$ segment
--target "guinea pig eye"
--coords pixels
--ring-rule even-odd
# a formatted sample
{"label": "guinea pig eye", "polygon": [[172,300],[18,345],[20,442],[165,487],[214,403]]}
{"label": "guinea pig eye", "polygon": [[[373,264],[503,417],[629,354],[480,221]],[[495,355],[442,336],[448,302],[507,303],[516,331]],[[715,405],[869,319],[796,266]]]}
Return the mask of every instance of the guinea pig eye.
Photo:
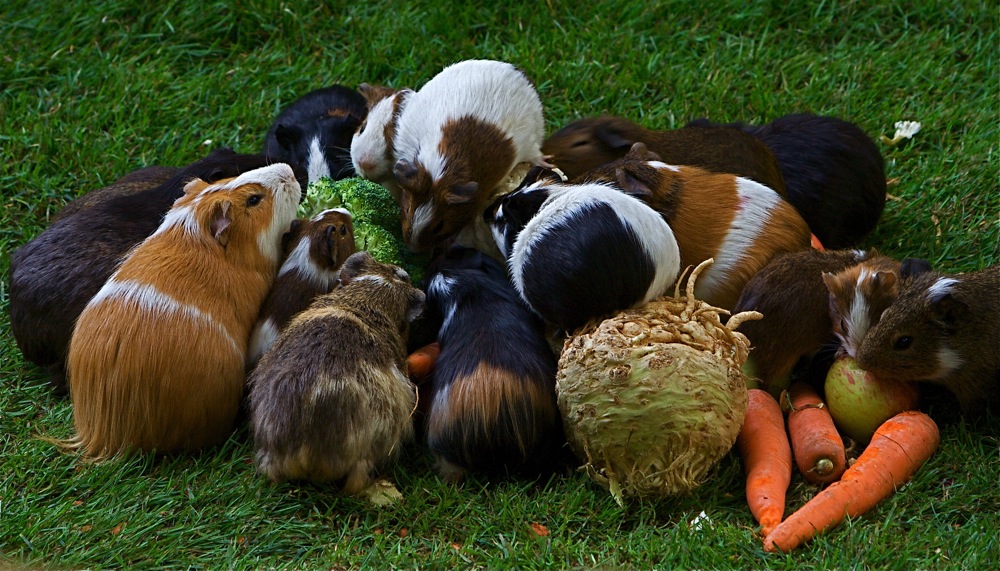
{"label": "guinea pig eye", "polygon": [[894,346],[894,350],[906,350],[912,345],[913,339],[911,336],[901,336],[895,341]]}
{"label": "guinea pig eye", "polygon": [[254,194],[247,198],[246,205],[250,207],[254,206],[260,203],[263,198],[263,194]]}

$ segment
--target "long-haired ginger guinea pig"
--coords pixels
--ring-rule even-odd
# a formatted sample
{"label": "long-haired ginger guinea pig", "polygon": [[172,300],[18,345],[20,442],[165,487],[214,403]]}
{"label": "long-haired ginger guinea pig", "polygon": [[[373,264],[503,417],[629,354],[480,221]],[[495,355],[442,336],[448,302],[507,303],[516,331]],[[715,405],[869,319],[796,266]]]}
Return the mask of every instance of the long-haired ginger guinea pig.
{"label": "long-haired ginger guinea pig", "polygon": [[[101,289],[128,251],[155,231],[174,202],[183,195],[185,185],[195,178],[211,183],[236,176],[273,163],[264,155],[244,155],[222,148],[175,172],[164,181],[159,166],[156,171],[144,170],[119,180],[128,182],[128,187],[117,184],[93,191],[67,205],[66,212],[35,238],[15,251],[11,257],[10,276],[10,305],[11,329],[25,359],[49,369],[51,383],[57,392],[64,393],[68,390],[64,371],[66,354],[75,323],[89,300]],[[304,172],[299,171],[301,185],[305,179]]]}
{"label": "long-haired ginger guinea pig", "polygon": [[281,238],[293,218],[302,191],[289,165],[279,163],[212,184],[197,179],[189,183],[156,232],[136,247],[83,311],[74,330],[69,349],[68,372],[76,436],[66,443],[67,447],[82,450],[87,457],[106,458],[128,451],[189,452],[223,441],[231,432],[243,395],[247,342],[256,316],[274,278],[280,258]]}
{"label": "long-haired ginger guinea pig", "polygon": [[520,474],[531,475],[554,463],[554,455],[564,440],[555,395],[556,358],[546,340],[543,321],[525,305],[510,282],[505,269],[499,262],[473,249],[453,245],[428,281],[427,292],[428,318],[442,321],[438,336],[441,350],[434,369],[430,404],[426,421],[427,441],[443,478],[452,481],[460,480],[467,471],[493,475]]}
{"label": "long-haired ginger guinea pig", "polygon": [[795,209],[771,189],[752,180],[729,174],[714,173],[694,167],[668,165],[641,143],[636,143],[625,157],[592,170],[571,182],[592,181],[608,182],[646,203],[661,214],[674,233],[680,251],[681,267],[694,266],[711,257],[715,261],[699,278],[695,287],[695,297],[727,311],[733,308],[745,284],[776,255],[810,248],[810,230]]}
{"label": "long-haired ginger guinea pig", "polygon": [[350,496],[368,489],[378,470],[390,463],[413,434],[412,414],[416,406],[416,390],[407,377],[405,335],[408,324],[423,310],[425,295],[411,284],[408,273],[395,266],[378,262],[369,253],[360,251],[347,258],[340,270],[341,285],[329,293],[318,297],[308,309],[296,316],[250,375],[250,416],[258,470],[273,481],[332,482]]}
{"label": "long-haired ginger guinea pig", "polygon": [[293,220],[291,226],[283,239],[283,250],[286,254],[274,283],[263,305],[251,337],[247,364],[253,364],[268,350],[294,315],[306,309],[318,295],[329,293],[339,282],[340,267],[347,258],[356,251],[351,214],[344,208],[324,210],[313,217]]}

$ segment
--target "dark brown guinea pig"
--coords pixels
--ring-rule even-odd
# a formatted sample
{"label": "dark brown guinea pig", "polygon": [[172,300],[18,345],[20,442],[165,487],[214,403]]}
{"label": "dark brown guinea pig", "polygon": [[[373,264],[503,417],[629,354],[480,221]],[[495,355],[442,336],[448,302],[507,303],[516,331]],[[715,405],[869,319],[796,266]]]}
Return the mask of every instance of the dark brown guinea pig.
{"label": "dark brown guinea pig", "polygon": [[[184,186],[195,178],[210,183],[226,178],[230,178],[273,163],[271,159],[262,155],[242,155],[224,147],[189,165],[163,183],[130,193],[99,191],[101,198],[96,200],[86,195],[78,200],[87,204],[82,208],[71,206],[75,211],[56,220],[47,229],[12,253],[10,269],[10,303],[11,329],[25,359],[50,370],[52,386],[60,393],[66,393],[64,361],[75,322],[86,304],[103,286],[128,251],[155,231],[176,199],[184,195]],[[296,176],[303,185],[304,173],[297,171]]]}
{"label": "dark brown guinea pig", "polygon": [[765,389],[780,389],[788,386],[793,369],[800,359],[812,357],[826,347],[832,356],[837,342],[830,316],[830,294],[822,277],[824,273],[839,273],[856,266],[873,254],[858,250],[834,250],[820,251],[810,249],[777,256],[748,281],[733,309],[733,313],[752,310],[762,313],[763,319],[743,322],[736,328],[750,340],[751,350],[747,367],[749,375],[757,378]]}
{"label": "dark brown guinea pig", "polygon": [[316,296],[328,293],[339,283],[340,267],[347,258],[356,251],[351,214],[347,210],[338,208],[323,211],[309,219],[295,219],[283,239],[283,249],[285,256],[275,281],[263,305],[251,338],[247,356],[249,365],[255,363],[271,346],[294,315],[308,308]]}
{"label": "dark brown guinea pig", "polygon": [[250,416],[258,470],[273,481],[332,482],[348,494],[357,494],[369,488],[379,470],[391,462],[413,434],[412,414],[416,407],[416,391],[406,374],[405,332],[409,323],[423,310],[425,295],[413,286],[407,273],[395,266],[378,262],[367,252],[356,252],[341,265],[340,285],[328,294],[318,296],[309,308],[295,316],[269,351],[265,353],[250,376]]}
{"label": "dark brown guinea pig", "polygon": [[548,159],[565,173],[568,178],[573,179],[594,168],[625,156],[635,142],[641,142],[668,164],[693,166],[717,173],[727,173],[749,178],[764,185],[785,196],[785,185],[778,162],[768,147],[756,138],[738,129],[722,126],[707,128],[686,128],[662,131],[650,130],[623,118],[604,116],[578,120],[557,131],[544,142],[541,152],[552,157]]}
{"label": "dark brown guinea pig", "polygon": [[810,233],[808,227],[792,206],[771,189],[750,179],[729,174],[715,173],[692,166],[675,166],[664,163],[641,143],[636,143],[625,157],[591,170],[570,182],[588,181],[609,183],[646,203],[661,215],[673,232],[680,250],[681,268],[696,265],[711,257],[715,262],[701,274],[695,287],[695,296],[707,303],[726,310],[733,308],[745,284],[773,258],[779,254],[810,249]]}
{"label": "dark brown guinea pig", "polygon": [[125,196],[148,190],[166,182],[181,171],[180,167],[158,166],[150,166],[130,173],[120,178],[109,186],[91,191],[65,205],[53,219],[53,222],[82,210],[89,208],[118,196]]}
{"label": "dark brown guinea pig", "polygon": [[941,385],[955,396],[965,416],[975,416],[991,406],[995,411],[1000,400],[1000,265],[969,273],[950,275],[929,271],[914,274],[909,269],[909,260],[904,260],[901,270],[902,280],[898,297],[883,313],[879,322],[869,330],[858,351],[857,359],[859,366],[880,378],[908,381],[923,381]]}

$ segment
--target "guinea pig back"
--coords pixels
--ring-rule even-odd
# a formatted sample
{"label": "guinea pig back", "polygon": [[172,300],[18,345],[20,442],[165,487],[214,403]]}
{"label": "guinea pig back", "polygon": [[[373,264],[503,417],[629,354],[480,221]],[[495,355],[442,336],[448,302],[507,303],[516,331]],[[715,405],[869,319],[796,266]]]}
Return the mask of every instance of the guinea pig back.
{"label": "guinea pig back", "polygon": [[133,450],[167,452],[194,451],[228,438],[242,398],[247,341],[254,321],[278,267],[281,236],[293,218],[301,190],[289,165],[279,163],[212,184],[196,179],[185,185],[185,195],[177,200],[156,232],[136,247],[84,309],[73,332],[67,362],[76,436],[66,444],[92,458],[106,458]]}

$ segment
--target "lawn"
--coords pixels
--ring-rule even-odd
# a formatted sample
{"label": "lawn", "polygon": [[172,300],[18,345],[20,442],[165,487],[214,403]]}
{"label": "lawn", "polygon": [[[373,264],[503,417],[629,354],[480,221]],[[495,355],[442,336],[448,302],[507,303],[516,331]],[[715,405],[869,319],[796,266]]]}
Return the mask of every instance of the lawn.
{"label": "lawn", "polygon": [[[250,0],[239,4],[177,0],[148,6],[137,2],[7,0],[0,9],[0,202],[0,565],[67,568],[514,568],[755,569],[762,568],[983,569],[1000,567],[1000,433],[996,417],[943,424],[941,449],[913,480],[873,511],[787,555],[764,554],[745,502],[741,462],[731,453],[703,485],[687,497],[629,503],[624,509],[581,473],[559,474],[545,481],[467,482],[458,488],[439,481],[426,450],[414,445],[390,474],[406,499],[393,507],[375,508],[320,487],[272,485],[255,473],[247,430],[240,430],[223,446],[194,457],[138,457],[94,466],[62,454],[37,436],[69,436],[72,426],[71,403],[50,393],[42,370],[24,361],[9,331],[7,284],[10,252],[42,231],[66,202],[144,165],[187,165],[217,144],[255,153],[279,109],[311,89],[335,83],[356,86],[362,82],[419,87],[445,65],[466,58],[502,59],[520,66],[539,87],[549,133],[577,118],[610,112],[658,129],[679,127],[692,118],[759,123],[800,110],[838,116],[856,123],[874,138],[893,134],[896,120],[920,120],[923,130],[902,146],[879,145],[886,159],[890,198],[879,226],[864,244],[896,257],[919,256],[945,271],[970,271],[1000,262],[1000,129],[998,8],[991,2],[591,2],[499,3],[490,8],[451,2],[312,2]],[[796,476],[790,491],[790,509],[801,505],[819,490]]]}

